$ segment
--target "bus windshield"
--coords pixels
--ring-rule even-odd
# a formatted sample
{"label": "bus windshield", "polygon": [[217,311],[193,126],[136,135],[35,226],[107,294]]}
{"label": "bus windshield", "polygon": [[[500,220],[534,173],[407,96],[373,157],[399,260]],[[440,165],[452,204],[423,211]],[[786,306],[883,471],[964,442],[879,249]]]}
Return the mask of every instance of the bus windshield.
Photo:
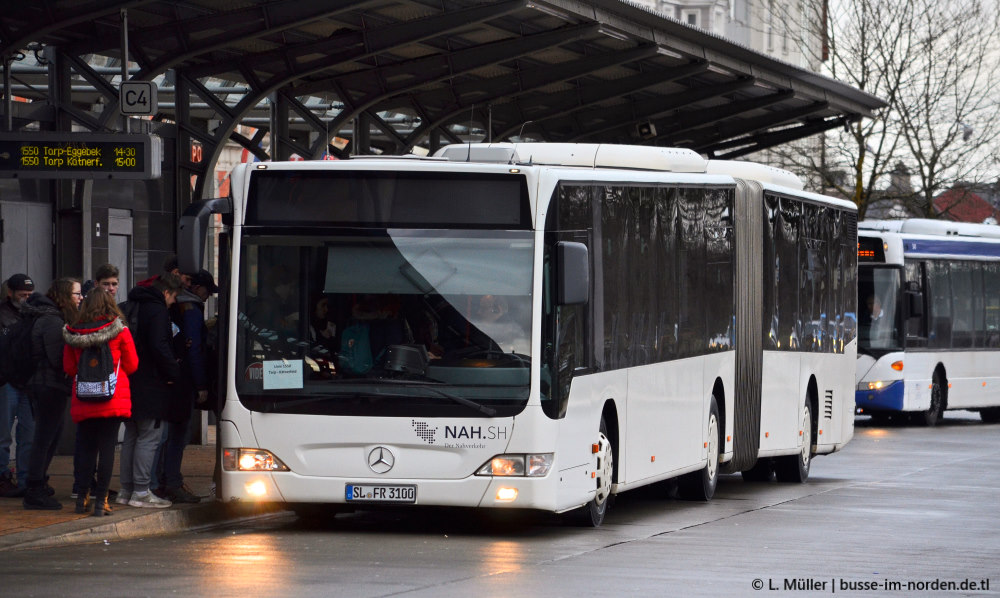
{"label": "bus windshield", "polygon": [[236,336],[236,386],[243,404],[254,411],[351,415],[492,416],[517,413],[526,404],[530,376],[533,255],[534,241],[530,231],[375,229],[340,229],[335,233],[289,235],[279,230],[271,234],[249,226],[242,240]]}
{"label": "bus windshield", "polygon": [[903,347],[901,298],[901,284],[902,268],[890,266],[863,267],[859,268],[858,291],[859,295],[858,347],[860,351],[876,351],[880,353],[891,351],[901,351]]}

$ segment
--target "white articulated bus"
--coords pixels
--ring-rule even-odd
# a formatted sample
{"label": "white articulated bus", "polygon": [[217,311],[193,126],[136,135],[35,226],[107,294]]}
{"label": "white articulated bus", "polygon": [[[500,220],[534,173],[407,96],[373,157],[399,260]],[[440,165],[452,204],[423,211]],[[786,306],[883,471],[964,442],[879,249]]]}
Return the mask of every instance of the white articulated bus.
{"label": "white articulated bus", "polygon": [[856,212],[852,204],[803,191],[797,178],[787,172],[747,163],[707,161],[689,150],[607,145],[545,144],[449,145],[433,157],[358,158],[342,161],[244,164],[232,173],[232,197],[195,203],[181,220],[181,267],[200,265],[205,225],[210,212],[226,212],[220,264],[225,288],[220,298],[221,369],[219,439],[223,456],[221,500],[327,504],[331,512],[360,505],[445,505],[573,512],[589,525],[600,525],[612,494],[676,477],[683,497],[710,499],[722,472],[741,472],[750,479],[806,480],[812,456],[839,450],[854,434],[853,377],[856,346]]}
{"label": "white articulated bus", "polygon": [[975,409],[987,423],[1000,421],[1000,226],[919,219],[889,221],[863,221],[859,226],[859,320],[856,404],[858,412],[872,415],[878,421],[898,415],[915,416],[919,422],[933,427],[946,409]]}

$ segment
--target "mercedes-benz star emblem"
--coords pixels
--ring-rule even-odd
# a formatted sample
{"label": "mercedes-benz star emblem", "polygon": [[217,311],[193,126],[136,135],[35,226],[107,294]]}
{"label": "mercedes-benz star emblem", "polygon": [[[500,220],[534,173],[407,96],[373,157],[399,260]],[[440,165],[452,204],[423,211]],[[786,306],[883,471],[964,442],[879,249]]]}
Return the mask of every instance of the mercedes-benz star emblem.
{"label": "mercedes-benz star emblem", "polygon": [[380,446],[373,449],[368,456],[368,465],[371,470],[378,474],[383,474],[392,469],[395,459],[393,454],[387,447]]}

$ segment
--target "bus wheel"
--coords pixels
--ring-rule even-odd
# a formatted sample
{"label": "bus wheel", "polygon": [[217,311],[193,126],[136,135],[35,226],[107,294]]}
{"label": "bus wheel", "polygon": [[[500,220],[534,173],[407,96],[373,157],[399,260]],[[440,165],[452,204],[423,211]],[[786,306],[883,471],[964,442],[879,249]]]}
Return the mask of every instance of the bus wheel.
{"label": "bus wheel", "polygon": [[980,416],[983,422],[988,423],[996,423],[1000,422],[1000,407],[993,407],[980,410]]}
{"label": "bus wheel", "polygon": [[922,412],[918,416],[919,423],[928,427],[932,427],[936,425],[942,417],[943,397],[943,382],[939,376],[935,374],[932,385],[931,400],[930,406],[927,411]]}
{"label": "bus wheel", "polygon": [[707,463],[703,469],[683,475],[680,479],[678,489],[680,497],[687,500],[698,500],[707,501],[713,497],[718,481],[720,448],[721,444],[718,410],[716,400],[713,395],[710,405],[707,434]]}
{"label": "bus wheel", "polygon": [[808,402],[804,408],[801,437],[802,446],[799,454],[779,457],[775,459],[775,471],[777,482],[804,483],[808,477],[811,465],[812,447],[812,427],[811,412]]}
{"label": "bus wheel", "polygon": [[594,498],[581,508],[573,512],[573,516],[576,523],[589,527],[599,527],[604,520],[611,498],[611,490],[614,458],[611,443],[608,438],[606,422],[602,416],[600,423],[599,434],[599,447],[597,455],[596,472],[596,489]]}

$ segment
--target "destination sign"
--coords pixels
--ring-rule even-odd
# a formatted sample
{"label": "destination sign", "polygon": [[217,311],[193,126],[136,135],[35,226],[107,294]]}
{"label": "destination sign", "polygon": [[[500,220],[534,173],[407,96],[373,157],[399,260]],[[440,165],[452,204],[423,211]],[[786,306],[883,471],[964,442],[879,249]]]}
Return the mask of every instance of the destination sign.
{"label": "destination sign", "polygon": [[148,134],[114,134],[27,132],[0,133],[0,177],[63,179],[151,179],[160,177],[162,160],[162,141],[159,137]]}
{"label": "destination sign", "polygon": [[885,261],[885,256],[882,238],[862,237],[858,236],[858,262],[872,262],[881,263]]}

